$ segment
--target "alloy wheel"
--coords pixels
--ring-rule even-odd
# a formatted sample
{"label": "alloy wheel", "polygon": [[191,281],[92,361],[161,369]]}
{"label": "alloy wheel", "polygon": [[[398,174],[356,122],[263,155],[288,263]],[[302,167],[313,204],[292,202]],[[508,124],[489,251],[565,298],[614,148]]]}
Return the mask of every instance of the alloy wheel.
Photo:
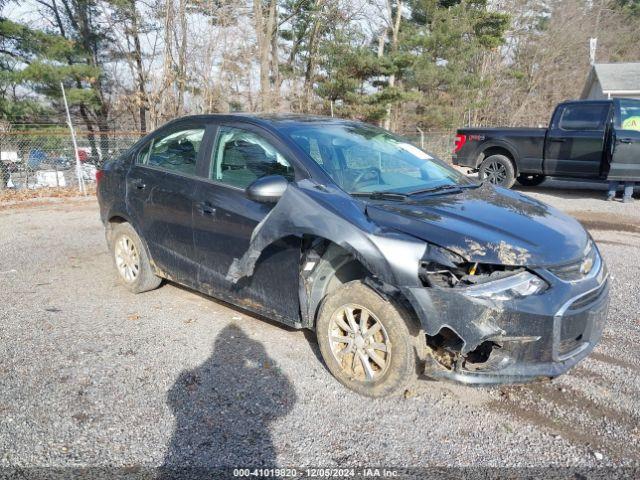
{"label": "alloy wheel", "polygon": [[501,185],[507,177],[507,169],[502,163],[498,162],[491,162],[487,164],[484,170],[485,177],[491,184]]}
{"label": "alloy wheel", "polygon": [[329,343],[333,357],[345,373],[358,380],[369,382],[378,380],[387,370],[390,362],[391,346],[387,332],[381,321],[368,309],[359,305],[348,304],[339,308],[332,316],[329,331]]}
{"label": "alloy wheel", "polygon": [[115,246],[115,262],[119,273],[126,282],[131,283],[135,281],[139,273],[140,267],[140,257],[136,245],[130,237],[126,235],[121,235],[118,239]]}

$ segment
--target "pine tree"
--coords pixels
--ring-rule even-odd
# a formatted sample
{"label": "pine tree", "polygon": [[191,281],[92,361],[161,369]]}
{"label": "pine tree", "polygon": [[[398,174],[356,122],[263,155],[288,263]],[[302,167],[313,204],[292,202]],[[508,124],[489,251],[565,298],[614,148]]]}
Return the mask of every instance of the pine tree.
{"label": "pine tree", "polygon": [[[89,86],[99,73],[96,68],[77,62],[82,55],[76,43],[59,35],[34,29],[22,24],[0,17],[0,88],[5,92],[0,102],[0,117],[7,119],[35,120],[38,116],[53,112],[61,96],[60,82],[66,83],[68,89],[67,93],[70,104],[77,105],[82,103],[93,105],[97,103],[94,93]],[[50,103],[45,103],[36,95],[28,95],[29,90],[46,98]]]}

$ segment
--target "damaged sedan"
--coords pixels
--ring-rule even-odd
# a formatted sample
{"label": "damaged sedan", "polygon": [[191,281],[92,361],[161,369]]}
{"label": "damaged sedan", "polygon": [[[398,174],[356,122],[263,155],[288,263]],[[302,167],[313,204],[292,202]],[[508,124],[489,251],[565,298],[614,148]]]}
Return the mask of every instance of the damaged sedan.
{"label": "damaged sedan", "polygon": [[166,279],[293,327],[314,330],[327,368],[341,383],[367,396],[386,396],[403,390],[417,373],[428,377],[480,384],[530,381],[560,375],[585,357],[599,341],[609,305],[608,271],[592,238],[576,220],[530,197],[486,183],[474,182],[441,161],[391,133],[363,123],[322,117],[225,115],[205,115],[177,119],[140,140],[130,150],[98,172],[98,196],[107,239],[120,280],[134,293],[152,290]]}

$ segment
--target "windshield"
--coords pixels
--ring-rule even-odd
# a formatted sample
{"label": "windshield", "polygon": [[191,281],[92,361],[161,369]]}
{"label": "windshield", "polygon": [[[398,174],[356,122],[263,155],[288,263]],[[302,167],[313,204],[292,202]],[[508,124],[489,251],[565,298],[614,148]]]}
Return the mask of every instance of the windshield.
{"label": "windshield", "polygon": [[629,99],[619,100],[619,115],[616,115],[616,127],[626,130],[633,130],[640,131],[640,101]]}
{"label": "windshield", "polygon": [[407,141],[384,130],[368,125],[356,123],[328,123],[296,124],[285,128],[285,133],[325,170],[328,175],[344,190],[352,194],[380,192],[389,192],[407,194],[418,191],[436,189],[470,183],[464,176],[431,155],[424,152]]}

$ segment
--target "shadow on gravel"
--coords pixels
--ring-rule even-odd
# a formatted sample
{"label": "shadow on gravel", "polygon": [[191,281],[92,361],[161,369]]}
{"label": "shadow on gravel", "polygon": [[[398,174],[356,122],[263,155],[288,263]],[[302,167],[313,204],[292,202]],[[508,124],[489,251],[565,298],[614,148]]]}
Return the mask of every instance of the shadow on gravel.
{"label": "shadow on gravel", "polygon": [[268,356],[262,344],[249,338],[235,324],[225,328],[216,338],[211,356],[197,368],[183,372],[168,393],[167,400],[176,420],[176,428],[158,476],[162,478],[173,478],[187,472],[204,474],[209,470],[222,467],[276,467],[277,456],[269,429],[269,424],[290,411],[295,403],[296,395],[291,383]]}

